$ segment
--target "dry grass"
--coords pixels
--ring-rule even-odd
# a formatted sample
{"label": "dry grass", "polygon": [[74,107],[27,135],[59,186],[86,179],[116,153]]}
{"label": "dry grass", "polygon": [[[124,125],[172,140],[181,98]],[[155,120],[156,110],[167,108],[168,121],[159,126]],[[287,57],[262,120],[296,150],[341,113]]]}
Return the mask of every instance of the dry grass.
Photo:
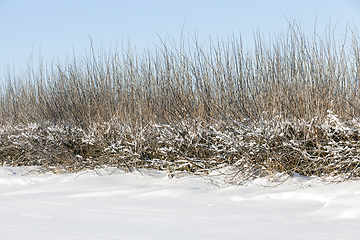
{"label": "dry grass", "polygon": [[230,168],[232,178],[246,179],[283,172],[291,175],[295,173],[305,175],[330,176],[342,174],[348,178],[359,178],[359,98],[360,48],[356,30],[342,42],[338,43],[328,34],[324,40],[317,38],[311,41],[304,36],[296,23],[290,25],[287,34],[276,38],[275,43],[266,45],[260,36],[256,36],[255,50],[251,52],[244,51],[240,40],[234,38],[226,42],[209,42],[205,50],[196,41],[187,45],[183,40],[179,46],[162,46],[154,52],[147,51],[141,55],[130,49],[107,54],[103,52],[98,55],[93,52],[82,61],[75,60],[62,66],[56,64],[49,69],[40,68],[37,72],[30,70],[29,74],[20,78],[10,76],[0,95],[0,121],[3,130],[0,134],[0,162],[4,165],[38,165],[57,173],[70,172],[106,166],[115,166],[128,171],[149,167],[166,170],[172,173],[183,171],[199,174],[208,174],[221,169]]}

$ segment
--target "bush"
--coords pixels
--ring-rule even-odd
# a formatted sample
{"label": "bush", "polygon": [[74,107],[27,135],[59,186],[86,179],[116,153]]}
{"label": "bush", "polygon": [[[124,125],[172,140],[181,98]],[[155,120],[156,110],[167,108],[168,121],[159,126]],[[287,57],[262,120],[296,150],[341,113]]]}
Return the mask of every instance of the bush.
{"label": "bush", "polygon": [[183,39],[179,47],[163,45],[154,52],[147,51],[142,55],[135,53],[132,49],[107,55],[103,52],[96,56],[94,51],[82,61],[75,60],[64,65],[55,65],[48,69],[30,70],[28,75],[20,77],[10,77],[0,94],[0,121],[2,128],[0,136],[0,164],[13,166],[36,165],[57,173],[72,172],[104,166],[115,166],[128,171],[144,168],[157,168],[174,173],[182,171],[205,175],[226,168],[230,169],[232,178],[246,179],[279,173],[325,176],[342,174],[348,178],[358,178],[359,161],[358,154],[359,126],[358,122],[360,54],[356,31],[353,31],[351,45],[344,41],[338,45],[333,38],[308,40],[301,32],[300,27],[295,24],[290,25],[286,37],[278,37],[274,44],[267,46],[258,35],[255,39],[255,51],[244,52],[241,41],[234,38],[226,42],[209,42],[207,51],[195,41],[193,47],[185,45]]}

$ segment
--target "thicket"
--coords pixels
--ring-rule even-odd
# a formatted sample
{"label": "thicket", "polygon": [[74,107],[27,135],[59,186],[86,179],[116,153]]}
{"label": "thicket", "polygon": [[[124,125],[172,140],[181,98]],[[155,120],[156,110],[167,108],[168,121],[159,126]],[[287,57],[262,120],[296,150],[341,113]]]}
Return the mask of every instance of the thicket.
{"label": "thicket", "polygon": [[228,180],[240,183],[248,179],[280,173],[324,177],[339,176],[343,179],[354,179],[360,177],[360,136],[359,103],[360,49],[357,31],[349,29],[349,34],[338,43],[330,30],[322,39],[315,33],[311,40],[303,34],[300,27],[291,23],[287,32],[274,38],[273,42],[266,43],[259,34],[255,36],[255,46],[253,51],[244,51],[241,39],[234,37],[227,41],[208,41],[203,48],[196,39],[187,41],[181,40],[180,44],[164,44],[155,50],[139,54],[130,48],[108,53],[103,51],[97,54],[93,50],[88,57],[63,64],[55,64],[46,69],[40,67],[37,71],[30,69],[27,74],[20,77],[9,76],[0,93],[0,164],[8,166],[39,166],[46,171],[58,173],[72,172],[109,166],[118,167],[126,171],[147,168],[166,170],[171,174],[185,172],[204,175],[217,173],[228,176]]}

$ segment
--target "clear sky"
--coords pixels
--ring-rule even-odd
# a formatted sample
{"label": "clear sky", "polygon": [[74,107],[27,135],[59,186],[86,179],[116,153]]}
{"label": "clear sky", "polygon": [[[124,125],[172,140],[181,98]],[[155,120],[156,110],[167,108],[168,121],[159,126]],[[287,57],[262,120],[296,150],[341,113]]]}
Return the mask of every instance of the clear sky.
{"label": "clear sky", "polygon": [[354,24],[360,28],[360,0],[267,0],[183,0],[179,1],[163,0],[35,0],[0,0],[0,79],[4,76],[8,68],[17,72],[26,67],[32,54],[35,67],[40,53],[46,62],[57,61],[64,62],[68,55],[71,59],[74,53],[78,56],[84,55],[90,48],[89,35],[93,42],[95,50],[102,48],[108,49],[112,45],[127,45],[128,41],[140,51],[149,46],[161,45],[160,38],[165,39],[168,34],[178,40],[183,28],[185,33],[197,33],[200,41],[205,41],[208,36],[215,38],[225,38],[229,35],[241,33],[245,47],[251,48],[253,44],[253,31],[258,29],[266,35],[287,30],[287,19],[297,20],[310,36],[314,28],[315,17],[317,20],[317,29],[321,34],[329,20],[332,25],[337,24],[337,37],[341,38],[347,23]]}

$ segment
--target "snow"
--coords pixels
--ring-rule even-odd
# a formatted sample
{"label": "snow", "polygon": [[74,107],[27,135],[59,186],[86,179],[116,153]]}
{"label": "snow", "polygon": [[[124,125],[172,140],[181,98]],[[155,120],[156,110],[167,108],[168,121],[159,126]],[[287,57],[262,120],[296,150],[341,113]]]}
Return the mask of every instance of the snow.
{"label": "snow", "polygon": [[268,187],[270,183],[265,179],[257,179],[243,186],[233,186],[217,187],[205,178],[190,176],[179,178],[169,178],[165,172],[149,171],[123,173],[114,169],[109,169],[62,175],[38,174],[33,168],[10,168],[0,167],[0,239],[134,239],[218,239],[360,239],[360,182],[350,182],[335,184],[326,184],[316,179],[296,176],[275,187]]}

